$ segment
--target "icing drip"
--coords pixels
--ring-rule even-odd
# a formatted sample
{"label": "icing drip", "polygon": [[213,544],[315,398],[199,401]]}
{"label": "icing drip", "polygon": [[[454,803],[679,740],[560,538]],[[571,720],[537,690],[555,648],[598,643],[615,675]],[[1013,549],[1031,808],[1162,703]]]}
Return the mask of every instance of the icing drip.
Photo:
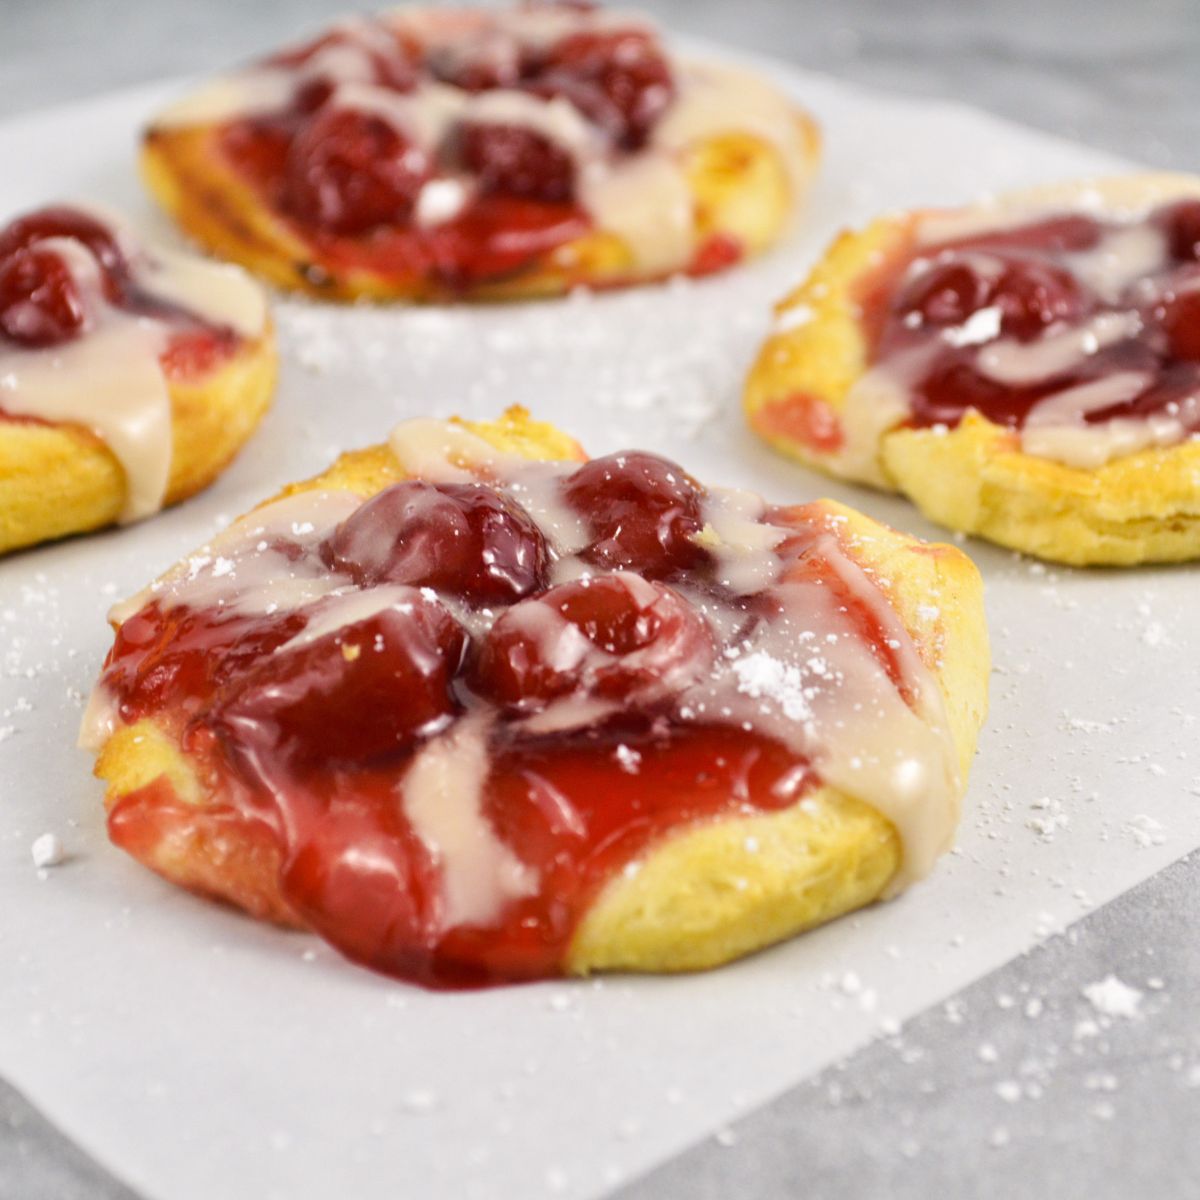
{"label": "icing drip", "polygon": [[240,269],[169,251],[146,251],[126,226],[109,213],[77,207],[72,210],[101,225],[122,253],[129,275],[123,286],[137,293],[133,303],[112,298],[101,262],[82,240],[69,236],[40,237],[33,244],[37,251],[57,257],[65,266],[84,313],[82,327],[72,337],[47,346],[29,346],[0,336],[0,410],[10,415],[81,426],[95,434],[113,453],[126,475],[126,491],[119,520],[126,524],[160,510],[169,481],[172,455],[172,417],[170,396],[162,362],[179,328],[207,327],[215,335],[233,334],[246,339],[262,336],[267,318],[264,294]]}

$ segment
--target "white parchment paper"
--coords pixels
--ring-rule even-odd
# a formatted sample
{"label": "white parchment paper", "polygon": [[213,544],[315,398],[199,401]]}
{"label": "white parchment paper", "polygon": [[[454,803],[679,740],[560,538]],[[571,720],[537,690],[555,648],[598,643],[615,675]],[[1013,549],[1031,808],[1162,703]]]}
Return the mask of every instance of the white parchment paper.
{"label": "white parchment paper", "polygon": [[[73,748],[81,703],[110,641],[103,611],[284,481],[319,471],[339,449],[378,441],[398,417],[421,414],[489,415],[517,400],[576,434],[595,453],[636,444],[675,456],[703,479],[753,487],[782,502],[832,493],[905,530],[938,535],[903,501],[834,484],[775,458],[742,429],[737,387],[777,296],[797,281],[831,233],[884,207],[965,200],[984,190],[1120,168],[1112,159],[955,107],[895,99],[779,68],[774,72],[821,119],[827,161],[801,233],[769,258],[714,281],[503,309],[333,310],[289,301],[278,306],[285,360],[277,406],[236,464],[207,494],[146,524],[17,555],[0,564],[0,1071],[115,1172],[156,1200],[595,1196],[731,1120],[902,1018],[937,1001],[1200,843],[1193,753],[1200,659],[1191,618],[1192,570],[1053,571],[981,544],[969,545],[986,576],[996,664],[992,712],[968,797],[960,849],[910,894],[733,967],[700,977],[547,984],[464,994],[430,994],[349,966],[315,940],[273,930],[169,888],[107,844],[89,758]],[[59,195],[118,203],[160,229],[133,176],[136,125],[171,89],[154,87],[0,125],[0,192],[0,216]],[[39,878],[29,848],[46,831],[62,838],[70,858]]]}

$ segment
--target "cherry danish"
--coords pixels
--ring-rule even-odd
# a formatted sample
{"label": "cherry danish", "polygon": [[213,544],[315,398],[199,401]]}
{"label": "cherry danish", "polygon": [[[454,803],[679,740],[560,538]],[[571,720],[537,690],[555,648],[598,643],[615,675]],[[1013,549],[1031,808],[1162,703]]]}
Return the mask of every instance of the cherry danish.
{"label": "cherry danish", "polygon": [[1200,554],[1200,517],[1189,481],[1200,458],[1200,275],[1195,254],[1200,221],[1200,182],[1185,176],[1136,176],[1019,194],[958,212],[920,212],[883,220],[835,245],[783,314],[783,328],[768,340],[747,384],[746,407],[755,428],[784,451],[835,473],[906,492],[930,517],[1043,557],[1074,563],[1124,563],[1191,558]]}
{"label": "cherry danish", "polygon": [[332,298],[428,299],[497,298],[552,294],[580,285],[617,286],[684,272],[704,274],[727,267],[777,240],[806,187],[817,154],[815,128],[784,96],[759,80],[727,68],[676,59],[646,19],[589,5],[537,4],[506,10],[404,10],[342,21],[332,32],[226,76],[161,113],[147,130],[143,160],[150,188],[191,235],[277,283]]}
{"label": "cherry danish", "polygon": [[5,465],[0,478],[0,552],[68,534],[143,517],[208,485],[249,436],[269,401],[274,379],[275,354],[262,291],[236,268],[220,267],[146,245],[115,216],[59,204],[25,214],[0,229],[0,439]]}
{"label": "cherry danish", "polygon": [[[922,547],[831,505],[773,509],[752,496],[704,486],[665,458],[639,453],[586,462],[570,440],[516,410],[491,425],[412,421],[390,438],[391,483],[365,486],[347,465],[254,511],[113,614],[116,635],[83,730],[109,786],[109,830],[115,842],[170,879],[327,938],[350,958],[391,974],[437,986],[466,986],[620,967],[662,970],[713,965],[921,878],[951,842],[965,765],[982,712],[986,657],[977,575],[950,547]],[[594,554],[572,511],[585,495],[593,531],[631,530],[616,564]],[[929,616],[925,587],[952,577],[957,587],[942,616]],[[946,695],[940,671],[974,680],[963,694]],[[670,582],[648,577],[662,573],[664,544],[672,548]],[[690,539],[704,548],[693,560],[675,550]]]}

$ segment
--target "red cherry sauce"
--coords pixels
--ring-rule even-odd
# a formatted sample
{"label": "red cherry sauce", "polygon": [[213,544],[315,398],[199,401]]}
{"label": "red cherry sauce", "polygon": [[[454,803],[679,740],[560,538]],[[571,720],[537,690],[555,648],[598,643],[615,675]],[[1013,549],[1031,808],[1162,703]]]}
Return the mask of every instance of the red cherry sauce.
{"label": "red cherry sauce", "polygon": [[[1081,214],[1052,215],[1022,226],[981,233],[935,245],[908,244],[871,277],[860,298],[873,363],[888,364],[923,350],[915,376],[902,367],[911,387],[911,425],[955,427],[969,408],[1004,428],[1021,429],[1035,407],[1049,396],[1126,370],[1146,371],[1151,380],[1133,399],[1083,414],[1088,423],[1169,413],[1178,416],[1190,432],[1200,427],[1200,405],[1188,399],[1200,396],[1200,227],[1200,200],[1185,200],[1159,207],[1136,222],[1109,222]],[[1080,352],[1066,368],[1014,386],[990,376],[981,365],[980,354],[1001,338],[1027,346],[1069,331],[1106,314],[1132,314],[1136,330],[1090,352]],[[1080,275],[1083,256],[1100,256],[1139,226],[1162,243],[1151,269],[1123,282],[1116,293],[1102,294]],[[992,325],[977,337],[960,338],[964,325],[985,309]]]}
{"label": "red cherry sauce", "polygon": [[[332,270],[361,269],[399,281],[421,282],[450,293],[518,273],[589,231],[591,219],[578,200],[573,160],[565,151],[537,130],[512,124],[465,121],[452,126],[437,147],[421,149],[380,113],[339,104],[332,74],[324,73],[321,56],[334,47],[362,54],[362,82],[405,96],[436,83],[478,94],[502,87],[569,102],[608,139],[614,156],[639,150],[675,94],[675,83],[662,48],[654,36],[638,29],[570,33],[547,48],[528,41],[499,22],[481,29],[478,16],[462,24],[459,43],[419,45],[382,20],[365,20],[265,64],[297,73],[292,102],[282,111],[230,121],[220,132],[220,149],[235,171],[312,246],[314,263],[304,268],[309,281],[318,287]],[[465,203],[450,219],[421,224],[415,213],[418,195],[428,181],[450,176],[466,181]],[[701,246],[692,269],[696,274],[718,270],[740,257],[741,249],[723,238]]]}
{"label": "red cherry sauce", "polygon": [[[149,317],[169,325],[171,333],[161,361],[169,378],[192,378],[216,367],[233,352],[240,341],[232,329],[212,325],[185,309],[156,297],[141,285],[136,264],[130,262],[112,229],[92,214],[66,206],[50,206],[19,217],[0,230],[0,352],[7,348],[36,350],[62,345],[86,334],[95,319],[91,308],[99,302],[134,316]],[[87,297],[85,284],[75,277],[65,256],[55,248],[55,239],[67,239],[91,255],[96,265],[102,297]]]}
{"label": "red cherry sauce", "polygon": [[[143,856],[174,823],[219,840],[232,831],[268,849],[264,861],[279,862],[278,890],[291,914],[359,963],[431,986],[460,987],[559,975],[578,922],[603,885],[653,843],[682,827],[722,816],[776,811],[797,802],[819,780],[807,758],[773,737],[732,720],[681,713],[675,702],[689,684],[708,678],[726,648],[778,612],[775,583],[748,597],[725,591],[710,555],[692,542],[707,492],[678,466],[650,454],[634,453],[591,461],[557,480],[558,496],[581,515],[591,540],[576,554],[595,574],[553,584],[550,567],[565,554],[510,495],[490,487],[408,481],[381,492],[335,526],[304,539],[256,532],[226,556],[222,572],[234,581],[226,603],[191,604],[185,584],[173,601],[154,599],[121,624],[101,680],[123,723],[149,716],[180,740],[220,800],[212,810],[188,809],[160,780],[120,800],[109,817],[112,839]],[[403,802],[406,772],[435,738],[461,735],[470,725],[484,730],[487,761],[478,801],[485,826],[531,882],[508,893],[489,918],[446,924],[443,868],[410,820]],[[761,519],[787,531],[777,548],[779,582],[805,577],[829,588],[853,635],[864,640],[905,695],[900,660],[878,618],[837,573],[819,509],[765,509]],[[296,609],[239,608],[241,571],[263,578],[319,579],[338,592]],[[721,605],[742,623],[721,640],[701,611],[708,602]],[[601,705],[588,720],[537,724],[575,701]],[[339,626],[327,620],[339,605],[356,606],[357,619]]]}

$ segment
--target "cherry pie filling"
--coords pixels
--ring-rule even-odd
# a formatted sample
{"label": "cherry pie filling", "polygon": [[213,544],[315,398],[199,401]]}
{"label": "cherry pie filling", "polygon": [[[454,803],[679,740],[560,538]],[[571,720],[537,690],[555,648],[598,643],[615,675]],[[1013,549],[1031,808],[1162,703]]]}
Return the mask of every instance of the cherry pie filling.
{"label": "cherry pie filling", "polygon": [[[451,13],[426,44],[415,30],[380,17],[346,24],[303,47],[268,59],[259,69],[291,75],[290,97],[281,107],[228,120],[219,131],[220,151],[240,177],[313,248],[315,263],[306,269],[313,284],[320,284],[329,270],[362,269],[386,278],[432,280],[451,291],[510,276],[588,232],[594,223],[582,196],[577,158],[550,129],[563,128],[564,106],[610,163],[644,150],[656,124],[676,96],[677,82],[659,38],[646,27],[591,23],[592,6],[532,5],[505,18],[473,15],[458,28]],[[722,269],[741,255],[729,238],[712,238],[699,247],[689,269],[698,274]],[[502,105],[445,121],[436,114],[450,92],[476,99],[495,96]],[[551,41],[533,34],[523,20],[540,12],[576,15]],[[555,101],[559,107],[552,117],[508,104],[514,94],[529,101]],[[396,102],[412,105],[402,116],[388,109]],[[413,134],[431,121],[437,123],[435,133]],[[450,208],[438,212],[437,189]]]}
{"label": "cherry pie filling", "polygon": [[1012,431],[1040,423],[1100,427],[1112,422],[1170,421],[1166,439],[1181,440],[1200,430],[1200,199],[1164,204],[1133,220],[1107,220],[1080,213],[1051,214],[1024,224],[988,230],[931,245],[914,240],[870,279],[860,297],[872,363],[903,381],[910,399],[910,427],[956,427],[969,409]]}
{"label": "cherry pie filling", "polygon": [[[121,623],[98,689],[121,724],[149,717],[178,739],[218,801],[204,812],[278,849],[280,894],[302,920],[356,962],[428,985],[459,987],[561,974],[577,924],[606,882],[673,830],[725,816],[775,812],[796,804],[821,781],[820,752],[790,734],[821,719],[821,705],[853,674],[870,681],[858,707],[913,716],[921,664],[882,591],[847,565],[835,528],[817,508],[771,509],[756,500],[738,509],[745,554],[710,536],[718,498],[670,461],[631,452],[585,463],[529,466],[485,483],[402,481],[363,503],[338,492],[336,504],[254,520],[230,543],[205,549]],[[171,820],[187,824],[195,814],[160,781],[120,799],[108,818],[112,839],[134,853],[150,848]]]}
{"label": "cherry pie filling", "polygon": [[189,379],[213,369],[233,355],[241,339],[232,328],[217,325],[145,288],[138,263],[132,261],[114,230],[93,214],[67,206],[50,206],[22,216],[0,230],[0,353],[57,349],[84,337],[105,319],[106,309],[130,318],[147,318],[170,330],[159,360],[168,379]]}

